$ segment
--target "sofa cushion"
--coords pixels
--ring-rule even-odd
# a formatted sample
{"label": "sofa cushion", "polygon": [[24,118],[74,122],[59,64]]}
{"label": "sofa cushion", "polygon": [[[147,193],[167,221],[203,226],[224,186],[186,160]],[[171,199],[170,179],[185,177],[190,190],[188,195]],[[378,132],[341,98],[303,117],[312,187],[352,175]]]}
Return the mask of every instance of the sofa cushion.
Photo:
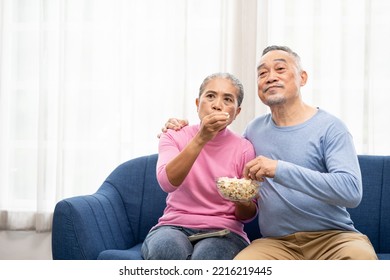
{"label": "sofa cushion", "polygon": [[390,254],[376,254],[378,255],[378,259],[381,260],[390,260]]}
{"label": "sofa cushion", "polygon": [[127,250],[107,250],[103,251],[99,254],[97,259],[100,260],[141,260],[143,259],[141,255],[141,249],[142,243],[140,243]]}

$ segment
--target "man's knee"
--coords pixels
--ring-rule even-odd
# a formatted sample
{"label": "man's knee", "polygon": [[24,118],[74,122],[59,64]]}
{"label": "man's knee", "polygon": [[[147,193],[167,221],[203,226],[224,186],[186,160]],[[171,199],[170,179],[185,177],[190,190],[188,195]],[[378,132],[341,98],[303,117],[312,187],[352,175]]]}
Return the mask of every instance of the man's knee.
{"label": "man's knee", "polygon": [[370,245],[365,243],[354,242],[345,247],[341,250],[340,249],[339,256],[341,256],[337,259],[352,260],[378,260],[377,255],[374,250]]}
{"label": "man's knee", "polygon": [[258,239],[254,241],[235,256],[234,260],[273,260],[277,259],[275,255],[276,254],[276,249],[274,246],[270,246],[270,243],[274,243],[269,240],[263,239]]}

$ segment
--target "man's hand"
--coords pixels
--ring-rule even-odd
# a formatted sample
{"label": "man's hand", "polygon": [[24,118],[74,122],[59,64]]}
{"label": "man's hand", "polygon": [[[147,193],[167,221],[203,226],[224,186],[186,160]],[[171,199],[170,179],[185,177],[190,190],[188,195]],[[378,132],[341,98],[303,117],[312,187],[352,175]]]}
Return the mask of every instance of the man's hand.
{"label": "man's hand", "polygon": [[170,118],[165,124],[165,126],[160,130],[163,131],[156,136],[159,138],[160,138],[161,134],[166,132],[168,129],[179,130],[185,126],[189,125],[188,124],[188,121],[186,120],[174,118]]}
{"label": "man's hand", "polygon": [[244,174],[245,178],[256,180],[261,182],[264,181],[264,177],[273,178],[275,175],[276,170],[278,162],[277,160],[270,159],[266,157],[262,156],[259,156],[247,163],[244,168]]}

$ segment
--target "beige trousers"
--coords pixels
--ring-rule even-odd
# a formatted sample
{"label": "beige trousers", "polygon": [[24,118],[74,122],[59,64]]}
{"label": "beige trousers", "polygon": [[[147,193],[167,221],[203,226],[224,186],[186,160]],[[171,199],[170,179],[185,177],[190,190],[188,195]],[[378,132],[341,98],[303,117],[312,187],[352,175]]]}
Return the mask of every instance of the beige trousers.
{"label": "beige trousers", "polygon": [[346,231],[330,230],[331,231],[308,232],[299,232],[290,235],[277,238],[262,238],[255,240],[235,257],[235,260],[325,260],[376,260],[377,256],[373,247],[367,236],[359,233]]}

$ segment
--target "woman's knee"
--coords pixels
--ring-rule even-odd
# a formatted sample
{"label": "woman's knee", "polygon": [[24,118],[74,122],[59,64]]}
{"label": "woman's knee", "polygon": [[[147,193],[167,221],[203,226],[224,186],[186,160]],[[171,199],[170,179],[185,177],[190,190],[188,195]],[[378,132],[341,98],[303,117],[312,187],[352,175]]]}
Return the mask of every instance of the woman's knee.
{"label": "woman's knee", "polygon": [[154,231],[149,234],[146,238],[143,244],[141,249],[142,255],[144,259],[155,260],[161,259],[162,260],[172,260],[187,259],[191,255],[192,251],[192,246],[187,237],[186,234],[177,229],[171,228],[161,228]]}
{"label": "woman's knee", "polygon": [[231,260],[243,249],[249,244],[240,237],[231,235],[233,236],[223,237],[209,238],[202,240],[195,244],[193,253],[191,259],[196,260]]}

